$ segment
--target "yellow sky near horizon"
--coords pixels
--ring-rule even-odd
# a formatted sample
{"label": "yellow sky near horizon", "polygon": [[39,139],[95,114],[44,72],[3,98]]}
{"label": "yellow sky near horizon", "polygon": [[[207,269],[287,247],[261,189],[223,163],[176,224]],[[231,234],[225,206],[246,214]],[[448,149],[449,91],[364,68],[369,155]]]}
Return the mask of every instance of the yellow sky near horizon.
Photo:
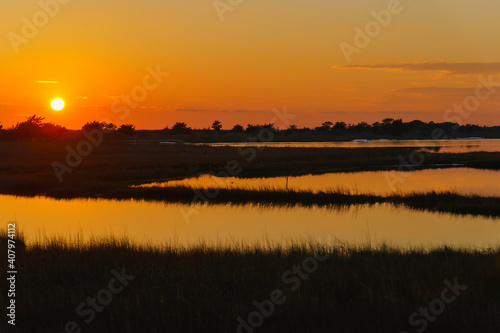
{"label": "yellow sky near horizon", "polygon": [[[193,127],[207,127],[217,118],[227,128],[239,124],[270,122],[273,117],[272,109],[285,107],[297,117],[293,121],[299,126],[318,126],[322,121],[373,122],[386,117],[442,121],[447,110],[475,95],[480,75],[499,83],[490,87],[491,96],[483,99],[466,118],[453,112],[454,120],[485,125],[500,125],[500,116],[497,111],[500,105],[500,44],[498,40],[500,3],[487,0],[468,0],[400,1],[399,13],[391,15],[391,22],[372,37],[368,47],[358,47],[359,54],[353,53],[349,62],[340,48],[342,42],[355,46],[355,26],[364,30],[366,24],[373,21],[372,11],[388,10],[394,0],[325,1],[321,0],[246,1],[225,12],[221,21],[212,0],[189,2],[177,0],[118,1],[112,0],[64,1],[33,37],[18,45],[17,53],[11,42],[13,34],[23,37],[23,16],[31,22],[41,9],[39,1],[26,0],[8,1],[0,3],[1,34],[6,38],[0,39],[0,122],[7,127],[34,113],[46,116],[48,120],[77,130],[87,121],[106,119],[118,124],[133,123],[139,128],[158,129],[183,120]],[[125,105],[119,98],[139,91],[150,68],[170,73],[140,101],[133,101],[126,116],[112,107]],[[66,101],[66,108],[59,112],[50,109],[50,100],[60,97]],[[57,0],[41,0],[46,4],[54,4]]]}

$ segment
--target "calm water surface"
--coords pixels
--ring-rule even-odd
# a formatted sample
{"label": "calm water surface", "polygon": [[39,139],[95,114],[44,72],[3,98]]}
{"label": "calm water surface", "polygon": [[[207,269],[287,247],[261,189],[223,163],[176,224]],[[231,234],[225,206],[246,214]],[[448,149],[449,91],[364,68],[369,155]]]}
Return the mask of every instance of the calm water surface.
{"label": "calm water surface", "polygon": [[387,147],[404,147],[427,148],[437,148],[432,151],[443,153],[454,153],[477,152],[481,151],[490,152],[500,152],[500,139],[458,139],[456,140],[379,140],[357,141],[327,142],[253,142],[251,143],[245,142],[206,143],[206,145],[213,146],[233,146],[237,147],[244,146],[284,147],[293,147],[297,148],[301,147],[314,148],[364,148]]}
{"label": "calm water surface", "polygon": [[[366,244],[368,238],[373,243],[387,242],[395,246],[406,247],[410,245],[429,247],[448,245],[454,247],[462,246],[484,248],[500,245],[500,220],[480,217],[461,217],[443,214],[414,211],[385,204],[370,206],[354,206],[339,212],[327,209],[289,208],[262,208],[250,206],[194,206],[137,201],[91,200],[80,200],[60,201],[43,197],[25,198],[2,195],[0,199],[0,207],[5,225],[10,221],[17,221],[18,228],[25,232],[28,243],[40,236],[51,236],[58,235],[72,240],[79,234],[86,241],[92,236],[99,237],[110,235],[119,236],[126,235],[135,243],[150,242],[154,244],[168,243],[189,246],[204,240],[208,245],[219,242],[244,241],[250,244],[269,242],[285,245],[294,240],[313,240],[322,242],[338,239],[355,244]],[[187,221],[182,215],[191,208],[197,210]]]}
{"label": "calm water surface", "polygon": [[373,193],[379,195],[387,195],[397,193],[426,192],[435,191],[439,192],[454,191],[463,194],[477,194],[485,196],[500,196],[500,172],[496,171],[472,169],[468,168],[448,168],[446,169],[429,169],[410,172],[386,171],[340,173],[333,173],[292,177],[252,178],[237,178],[233,177],[223,178],[207,175],[188,179],[141,185],[143,187],[151,187],[186,186],[196,188],[210,187],[260,189],[270,187],[281,189],[290,189],[305,190],[317,192],[332,189],[339,189],[346,190],[352,193]]}

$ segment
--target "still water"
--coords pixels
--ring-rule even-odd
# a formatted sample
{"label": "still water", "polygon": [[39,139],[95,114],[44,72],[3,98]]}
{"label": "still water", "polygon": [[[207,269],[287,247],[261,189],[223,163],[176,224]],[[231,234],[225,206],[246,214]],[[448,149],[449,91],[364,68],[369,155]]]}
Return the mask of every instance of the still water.
{"label": "still water", "polygon": [[352,193],[372,193],[378,195],[388,195],[398,193],[427,192],[433,191],[440,192],[452,191],[464,194],[476,194],[484,196],[500,196],[500,172],[496,171],[472,169],[468,168],[448,168],[446,169],[428,169],[411,172],[387,171],[378,171],[343,173],[333,173],[292,177],[250,178],[239,178],[233,177],[221,178],[209,175],[203,175],[199,177],[156,183],[145,184],[139,186],[146,187],[153,187],[184,186],[196,188],[214,187],[234,189],[234,188],[255,189],[271,188],[304,190],[316,192],[332,189],[338,189],[348,191]]}
{"label": "still water", "polygon": [[[238,207],[225,205],[209,206],[196,206],[128,200],[124,201],[108,200],[56,200],[43,197],[27,198],[1,195],[0,208],[4,225],[11,221],[16,221],[17,225],[26,235],[28,245],[38,237],[57,235],[69,239],[75,239],[78,235],[87,241],[90,237],[117,236],[127,235],[133,243],[171,244],[179,246],[189,246],[204,241],[209,245],[242,241],[248,244],[262,244],[269,243],[287,245],[291,241],[309,240],[323,242],[339,240],[359,245],[365,244],[369,238],[373,244],[382,242],[401,247],[415,246],[432,247],[441,246],[486,248],[500,244],[500,220],[481,217],[467,217],[416,211],[385,204],[370,206],[355,206],[339,211],[323,208],[264,208],[247,205]],[[191,208],[192,214],[189,219],[184,218]]]}
{"label": "still water", "polygon": [[235,146],[233,147],[248,146],[279,147],[291,147],[298,148],[302,147],[311,148],[364,148],[387,147],[404,147],[427,148],[433,148],[433,151],[441,153],[455,153],[478,152],[482,151],[489,152],[500,152],[500,139],[458,139],[454,140],[371,140],[349,141],[327,142],[234,142],[212,143],[204,143],[199,145],[220,146]]}

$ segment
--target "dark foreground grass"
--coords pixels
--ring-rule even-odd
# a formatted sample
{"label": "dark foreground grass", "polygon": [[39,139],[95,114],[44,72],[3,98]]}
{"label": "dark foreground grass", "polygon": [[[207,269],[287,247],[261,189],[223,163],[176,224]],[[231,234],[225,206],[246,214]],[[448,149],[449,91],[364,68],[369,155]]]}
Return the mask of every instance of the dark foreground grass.
{"label": "dark foreground grass", "polygon": [[[326,246],[319,247],[318,256],[325,256],[323,261],[313,260],[316,244],[298,244],[285,249],[271,245],[255,247],[236,244],[211,248],[201,245],[194,248],[165,247],[161,249],[133,246],[125,240],[109,240],[88,244],[84,246],[55,240],[29,246],[17,280],[17,332],[65,332],[65,325],[72,321],[84,332],[238,332],[238,316],[248,322],[248,316],[256,310],[254,301],[261,302],[270,298],[271,291],[281,289],[285,302],[275,306],[273,311],[254,332],[415,332],[423,327],[423,317],[418,315],[419,324],[414,326],[409,323],[409,317],[415,312],[437,302],[446,286],[444,280],[468,286],[437,315],[431,315],[426,332],[500,332],[500,248],[486,251],[439,249],[428,252],[421,250],[397,250],[382,246],[378,248],[340,246],[336,247]],[[83,321],[91,315],[79,316],[76,310],[79,305],[108,287],[114,270],[135,276],[122,291],[117,293],[88,324]],[[298,273],[285,274],[296,265],[314,268],[311,262],[317,262],[317,268],[307,273],[301,268],[302,279]],[[0,325],[1,332],[8,331],[5,316]],[[444,296],[453,299],[453,292],[447,291]],[[252,332],[244,329],[239,332]]]}

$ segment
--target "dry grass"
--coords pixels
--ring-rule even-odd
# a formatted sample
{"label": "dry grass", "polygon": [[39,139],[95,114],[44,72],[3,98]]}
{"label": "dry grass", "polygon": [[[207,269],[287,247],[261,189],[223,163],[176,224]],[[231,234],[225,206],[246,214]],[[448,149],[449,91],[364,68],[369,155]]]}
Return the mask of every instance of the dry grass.
{"label": "dry grass", "polygon": [[[412,148],[267,148],[257,152],[255,159],[250,160],[251,154],[247,149],[242,155],[235,147],[216,147],[181,145],[161,145],[155,144],[135,145],[125,141],[106,140],[88,156],[83,158],[83,162],[70,173],[65,174],[63,183],[59,183],[50,164],[56,161],[64,163],[67,154],[66,145],[75,149],[79,141],[75,139],[67,142],[12,142],[0,141],[0,193],[20,195],[30,195],[55,192],[90,196],[110,190],[122,189],[133,183],[150,182],[157,180],[189,177],[211,172],[218,172],[226,169],[228,161],[236,160],[242,168],[242,172],[237,176],[248,177],[266,177],[343,171],[382,170],[395,167],[400,164],[399,155],[408,157],[413,150]],[[425,161],[423,167],[435,164],[446,164],[461,163],[479,168],[500,169],[500,153],[468,153],[466,154],[431,154]]]}
{"label": "dry grass", "polygon": [[[63,332],[66,321],[76,321],[85,332],[236,332],[238,316],[246,317],[255,309],[252,302],[266,300],[273,289],[281,288],[288,300],[278,307],[258,331],[267,332],[384,332],[416,331],[408,322],[408,317],[420,307],[439,297],[446,279],[453,281],[455,277],[469,288],[430,325],[428,332],[498,332],[500,328],[498,317],[500,306],[500,248],[485,251],[440,249],[425,251],[419,249],[399,250],[387,247],[353,246],[320,247],[320,254],[330,253],[329,258],[318,266],[295,292],[290,290],[291,284],[282,281],[282,275],[294,265],[299,265],[318,248],[316,243],[299,243],[287,248],[276,246],[255,247],[242,244],[227,244],[212,248],[201,244],[192,248],[135,246],[124,239],[103,239],[88,243],[68,243],[60,239],[47,239],[28,247],[26,261],[18,277],[18,332]],[[88,297],[93,297],[107,285],[112,276],[110,270],[122,270],[137,277],[88,325],[75,312],[76,307]],[[5,332],[5,321],[1,321],[0,328]]]}

